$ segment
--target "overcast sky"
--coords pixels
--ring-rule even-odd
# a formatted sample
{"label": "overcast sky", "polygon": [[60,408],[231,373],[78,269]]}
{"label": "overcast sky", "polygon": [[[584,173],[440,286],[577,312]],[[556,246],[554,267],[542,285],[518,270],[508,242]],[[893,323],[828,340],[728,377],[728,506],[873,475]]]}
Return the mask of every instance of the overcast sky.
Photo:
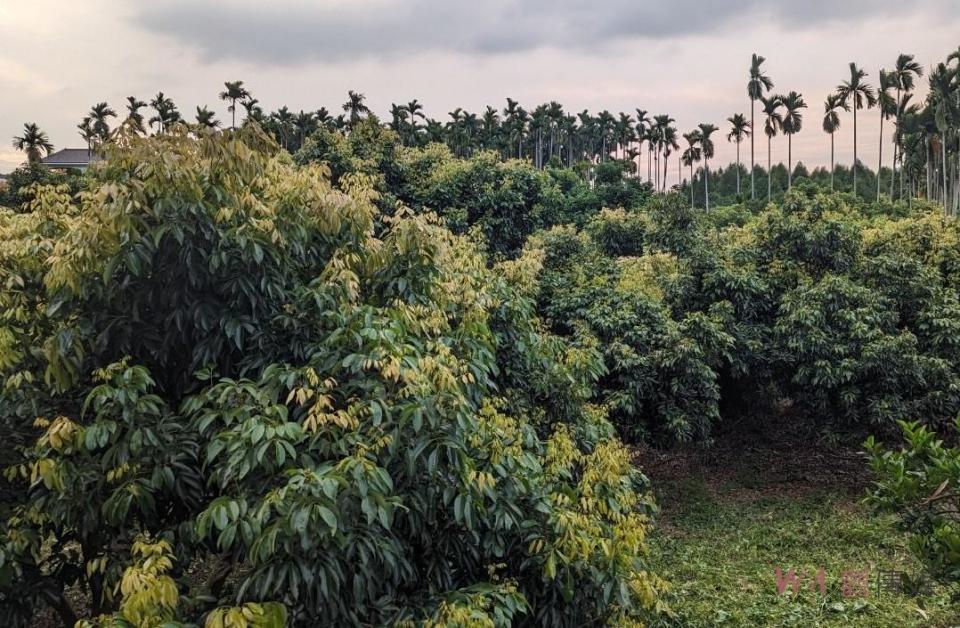
{"label": "overcast sky", "polygon": [[[735,112],[750,113],[745,87],[751,51],[763,54],[776,91],[800,90],[810,105],[802,132],[794,138],[794,158],[813,166],[829,163],[829,139],[821,130],[823,97],[847,75],[850,60],[865,67],[874,85],[879,67],[891,67],[899,51],[913,53],[927,69],[960,45],[960,0],[593,0],[483,0],[271,0],[153,0],[148,3],[116,0],[0,1],[0,173],[9,171],[24,159],[9,144],[25,122],[38,122],[58,148],[83,146],[75,126],[93,103],[106,100],[120,112],[128,94],[147,100],[160,89],[173,98],[185,116],[192,118],[197,105],[207,104],[227,120],[226,104],[216,98],[225,80],[243,79],[267,111],[287,104],[292,110],[326,108],[338,113],[349,88],[365,93],[373,110],[386,118],[390,103],[421,99],[428,115],[442,120],[457,106],[480,112],[489,103],[501,109],[508,95],[529,107],[556,99],[572,110],[648,111],[672,114],[683,132],[702,122],[716,123],[726,135],[725,119]],[[879,116],[872,110],[858,116],[861,158],[876,167]],[[837,139],[838,162],[852,157],[852,122],[846,115]],[[786,139],[774,139],[773,161],[786,160]],[[732,161],[733,147],[718,141],[718,161]],[[765,138],[758,136],[757,159],[765,162]]]}

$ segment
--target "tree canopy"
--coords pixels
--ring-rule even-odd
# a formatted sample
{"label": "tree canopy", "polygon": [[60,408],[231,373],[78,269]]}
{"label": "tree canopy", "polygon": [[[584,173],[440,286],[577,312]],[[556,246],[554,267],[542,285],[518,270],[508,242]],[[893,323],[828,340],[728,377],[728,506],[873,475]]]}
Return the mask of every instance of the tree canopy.
{"label": "tree canopy", "polygon": [[146,139],[133,136],[119,140],[76,198],[55,186],[39,190],[27,213],[0,213],[2,294],[3,417],[35,433],[8,479],[23,485],[0,533],[0,585],[6,622],[26,623],[36,605],[49,604],[68,622],[76,615],[64,587],[77,586],[89,600],[88,625],[240,621],[245,625],[425,622],[438,625],[470,621],[573,626],[600,619],[622,625],[657,610],[660,581],[644,567],[644,538],[654,506],[645,479],[588,392],[604,367],[592,340],[564,341],[539,324],[529,292],[535,263],[508,262],[492,270],[469,241],[453,235],[428,214],[378,214],[368,180],[351,173],[334,189],[324,165],[297,166],[252,126],[237,134],[190,136],[185,129]]}

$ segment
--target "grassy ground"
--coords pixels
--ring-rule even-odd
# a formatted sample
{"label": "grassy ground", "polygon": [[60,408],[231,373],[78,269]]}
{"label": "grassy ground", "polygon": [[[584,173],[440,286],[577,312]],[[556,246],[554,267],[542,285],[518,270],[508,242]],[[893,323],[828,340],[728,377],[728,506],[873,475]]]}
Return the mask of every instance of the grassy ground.
{"label": "grassy ground", "polygon": [[[667,452],[639,451],[638,460],[652,478],[663,511],[651,541],[654,570],[674,584],[669,601],[677,616],[673,625],[695,628],[705,626],[746,626],[861,627],[960,626],[960,601],[944,588],[935,585],[928,593],[877,591],[880,570],[920,577],[922,570],[908,550],[905,536],[895,529],[892,517],[873,515],[859,504],[869,479],[856,450],[792,442],[771,442],[755,434],[708,449]],[[785,574],[791,567],[802,580],[799,593],[777,594],[776,566]],[[845,595],[842,584],[845,571],[850,582],[856,584],[858,572],[868,572],[870,590],[865,596]],[[826,594],[820,593],[816,573],[823,568]]]}

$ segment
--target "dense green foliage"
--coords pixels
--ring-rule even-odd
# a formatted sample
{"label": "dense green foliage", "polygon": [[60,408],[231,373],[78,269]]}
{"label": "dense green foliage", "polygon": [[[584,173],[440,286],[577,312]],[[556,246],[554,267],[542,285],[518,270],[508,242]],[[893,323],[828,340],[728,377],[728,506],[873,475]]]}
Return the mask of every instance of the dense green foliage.
{"label": "dense green foliage", "polygon": [[10,173],[2,182],[4,184],[0,188],[0,206],[15,209],[22,208],[32,200],[32,185],[50,185],[67,184],[73,193],[79,190],[80,180],[78,176],[51,170],[39,164],[27,164]]}
{"label": "dense green foliage", "polygon": [[[916,159],[917,143],[935,135],[914,128],[937,107],[940,138],[952,127],[955,70],[945,71],[946,86],[923,109],[897,114],[901,168],[910,194],[893,194],[896,170],[816,170],[755,167],[751,177],[776,203],[747,199],[745,168],[708,168],[716,127],[700,124],[684,156],[691,180],[670,193],[677,138],[669,115],[633,126],[629,116],[582,116],[580,128],[551,103],[528,122],[515,103],[502,124],[490,110],[484,126],[460,111],[446,128],[431,120],[419,128],[414,103],[383,126],[353,91],[340,121],[281,110],[267,119],[237,81],[221,97],[248,110],[240,129],[220,132],[208,109],[187,126],[162,92],[155,100],[157,135],[147,135],[134,98],[123,132],[110,131],[108,104],[96,104],[82,127],[106,159],[81,177],[54,174],[34,162],[9,178],[0,211],[0,424],[7,435],[0,498],[0,620],[22,626],[44,611],[84,627],[201,623],[212,627],[304,625],[631,625],[665,613],[662,582],[647,565],[646,536],[655,509],[647,480],[619,440],[708,442],[724,419],[787,417],[822,433],[906,430],[910,449],[894,454],[869,445],[880,480],[871,498],[877,506],[900,511],[916,551],[941,577],[957,579],[956,453],[934,439],[960,412],[960,228],[941,206],[914,198],[921,166],[927,167],[925,190],[949,209],[960,197],[950,181],[935,182],[956,153],[943,143],[938,159]],[[773,111],[801,98],[766,97],[768,138],[799,126]]]}
{"label": "dense green foliage", "polygon": [[[872,438],[867,441],[866,448],[871,457],[871,466],[878,479],[867,501],[877,509],[896,512],[899,517],[900,527],[911,535],[910,548],[927,566],[932,574],[947,581],[960,582],[960,495],[957,488],[960,483],[960,447],[948,447],[936,433],[918,422],[900,422],[903,433],[903,447],[899,450],[886,450]],[[955,437],[960,430],[960,419],[957,419]]]}
{"label": "dense green foliage", "polygon": [[357,123],[348,136],[324,128],[311,136],[295,157],[300,164],[323,163],[330,167],[334,184],[344,176],[358,173],[371,178],[380,194],[378,204],[384,212],[391,213],[397,201],[420,212],[436,212],[445,219],[448,226],[456,233],[465,233],[475,226],[494,256],[514,256],[532,231],[557,224],[573,223],[581,225],[604,206],[639,207],[650,197],[650,186],[626,175],[623,164],[616,161],[597,166],[593,182],[588,182],[575,170],[557,167],[538,170],[527,162],[515,159],[503,160],[494,151],[479,152],[469,158],[458,158],[443,144],[432,144],[422,148],[404,148],[395,133],[381,128],[375,119],[369,118]]}
{"label": "dense green foliage", "polygon": [[956,266],[960,229],[931,206],[904,213],[900,208],[853,205],[848,197],[826,194],[809,185],[792,190],[781,208],[772,206],[757,214],[726,207],[708,215],[693,209],[678,195],[659,198],[641,211],[602,212],[582,231],[560,226],[531,238],[524,255],[544,258],[537,296],[541,313],[557,332],[574,338],[584,330],[600,339],[608,372],[599,381],[598,394],[628,436],[662,433],[683,439],[706,436],[723,411],[740,415],[746,408],[788,404],[805,419],[833,429],[865,428],[889,430],[897,419],[926,419],[941,426],[960,413],[960,354],[956,353],[960,327]]}
{"label": "dense green foliage", "polygon": [[369,176],[343,171],[333,189],[324,165],[297,166],[253,128],[222,135],[174,126],[157,138],[121,137],[76,197],[61,186],[38,190],[26,213],[0,211],[0,367],[3,373],[0,413],[12,433],[31,433],[7,475],[16,492],[5,501],[0,540],[0,609],[5,625],[23,625],[42,606],[51,606],[67,624],[78,614],[90,625],[149,625],[204,621],[210,626],[422,623],[426,625],[627,625],[657,610],[661,581],[644,566],[645,537],[653,507],[646,480],[614,437],[603,407],[587,402],[604,367],[594,340],[585,335],[570,343],[542,329],[531,297],[538,265],[527,259],[490,268],[474,246],[430,218],[396,206],[391,216],[378,213]]}
{"label": "dense green foliage", "polygon": [[647,225],[646,216],[632,216],[621,210],[605,212],[589,224],[585,234],[568,227],[557,227],[530,240],[527,255],[543,257],[544,271],[540,279],[539,303],[544,316],[559,332],[575,336],[581,332],[596,335],[601,344],[608,372],[600,381],[598,393],[628,434],[636,436],[650,430],[666,430],[680,438],[707,435],[711,421],[718,419],[719,391],[716,372],[724,354],[732,348],[733,340],[724,330],[722,312],[679,314],[675,317],[665,295],[681,280],[677,256],[653,247],[649,254],[640,250],[647,231],[655,232],[657,225]]}
{"label": "dense green foliage", "polygon": [[[832,174],[829,168],[820,167],[810,170],[801,162],[793,165],[792,182],[785,164],[774,164],[768,173],[767,169],[759,164],[755,166],[754,174],[757,190],[764,192],[755,200],[751,200],[749,190],[745,190],[742,182],[749,179],[749,164],[740,166],[741,189],[737,192],[737,164],[711,168],[709,174],[710,207],[743,203],[749,203],[759,206],[767,203],[768,177],[770,182],[771,201],[781,203],[790,187],[805,182],[812,182],[825,189],[830,189],[832,180],[834,191],[853,194],[853,181],[852,170],[848,165],[836,164]],[[857,168],[858,178],[857,197],[866,202],[876,201],[877,172],[861,162]],[[685,177],[677,188],[689,199],[692,191],[694,206],[701,208],[705,207],[704,179],[705,175],[702,169],[696,171],[691,179]],[[879,174],[881,184],[886,190],[894,178],[892,170],[885,166]]]}
{"label": "dense green foliage", "polygon": [[[591,186],[573,170],[547,167],[542,171],[520,161],[503,161],[489,152],[458,160],[443,146],[385,148],[368,133],[351,132],[349,140],[326,132],[343,144],[363,146],[365,154],[397,155],[387,167],[354,160],[345,172],[391,173],[392,184],[382,181],[385,194],[421,211],[437,211],[457,232],[477,232],[495,256],[522,255],[544,263],[537,280],[538,310],[556,332],[573,339],[584,334],[599,339],[606,369],[594,398],[608,406],[626,436],[637,438],[657,434],[684,439],[706,437],[725,411],[736,416],[746,408],[787,404],[809,419],[835,429],[892,428],[894,420],[928,418],[941,425],[960,413],[957,290],[957,225],[925,202],[865,202],[862,196],[828,192],[801,177],[779,206],[745,205],[721,206],[704,214],[678,195],[646,200],[638,181],[624,176],[617,161],[597,165]],[[338,156],[307,157],[340,164]],[[601,212],[603,206],[627,208]]]}

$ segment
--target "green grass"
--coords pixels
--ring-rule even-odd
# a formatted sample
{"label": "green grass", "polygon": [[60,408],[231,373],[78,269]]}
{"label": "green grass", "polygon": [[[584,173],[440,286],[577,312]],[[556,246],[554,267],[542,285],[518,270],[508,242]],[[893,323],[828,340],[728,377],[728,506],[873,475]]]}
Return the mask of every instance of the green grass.
{"label": "green grass", "polygon": [[[798,487],[782,483],[758,489],[763,476],[734,472],[722,480],[707,480],[702,471],[677,479],[654,482],[664,512],[650,541],[654,570],[673,584],[668,600],[677,616],[672,625],[694,628],[704,626],[748,626],[859,627],[960,626],[960,601],[952,601],[947,589],[935,585],[929,595],[915,596],[877,592],[877,570],[895,570],[916,576],[922,573],[919,563],[909,553],[905,536],[895,529],[892,517],[872,515],[857,503],[858,493],[838,488]],[[776,593],[775,567],[793,568],[808,582],[820,567],[826,571],[827,595],[802,589],[798,595]],[[844,597],[841,585],[842,573],[849,570],[870,570],[871,592],[865,599]]]}

